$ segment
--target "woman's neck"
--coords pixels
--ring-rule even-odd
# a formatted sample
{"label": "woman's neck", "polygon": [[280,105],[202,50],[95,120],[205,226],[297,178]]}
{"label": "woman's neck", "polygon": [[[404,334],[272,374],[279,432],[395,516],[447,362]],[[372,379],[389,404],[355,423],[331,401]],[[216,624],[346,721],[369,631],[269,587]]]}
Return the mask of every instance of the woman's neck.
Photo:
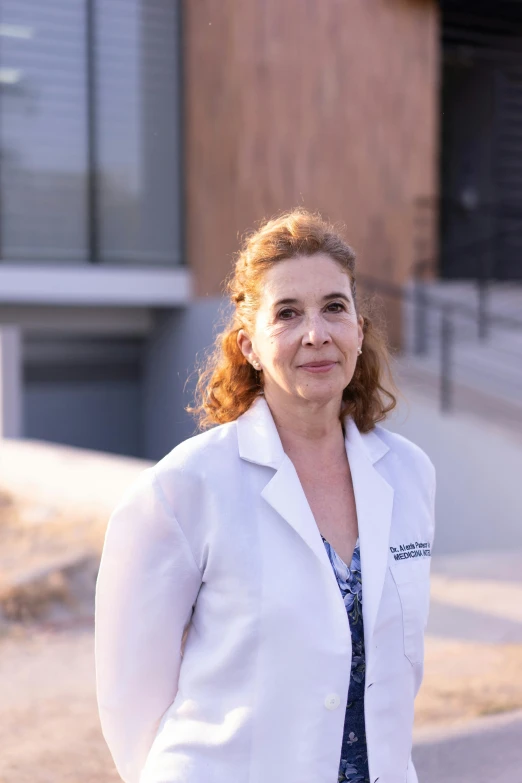
{"label": "woman's neck", "polygon": [[344,435],[342,423],[339,417],[340,405],[339,401],[330,401],[324,404],[316,404],[298,400],[276,401],[265,395],[285,451],[290,457],[299,455],[301,451],[309,453],[314,452],[318,460],[334,460],[344,453]]}

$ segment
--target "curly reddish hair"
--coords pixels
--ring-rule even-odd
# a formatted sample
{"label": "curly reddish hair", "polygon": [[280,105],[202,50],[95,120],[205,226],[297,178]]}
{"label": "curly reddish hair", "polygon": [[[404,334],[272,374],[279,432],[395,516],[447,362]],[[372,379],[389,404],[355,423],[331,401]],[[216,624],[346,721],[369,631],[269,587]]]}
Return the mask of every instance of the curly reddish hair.
{"label": "curly reddish hair", "polygon": [[263,280],[267,271],[278,262],[300,256],[327,255],[339,264],[350,277],[352,294],[357,313],[363,316],[364,350],[358,359],[352,380],[343,392],[340,418],[351,414],[360,432],[368,432],[396,406],[396,397],[385,385],[396,389],[391,376],[389,354],[383,328],[370,311],[370,302],[358,303],[356,296],[355,265],[356,256],[353,250],[343,239],[340,232],[318,214],[297,207],[261,224],[259,228],[246,236],[238,253],[233,270],[225,281],[225,290],[233,306],[232,315],[216,338],[212,349],[200,368],[195,392],[196,406],[187,406],[186,411],[196,416],[200,430],[235,420],[248,409],[263,387],[262,373],[254,369],[242,353],[237,343],[237,335],[241,328],[252,334],[263,289]]}

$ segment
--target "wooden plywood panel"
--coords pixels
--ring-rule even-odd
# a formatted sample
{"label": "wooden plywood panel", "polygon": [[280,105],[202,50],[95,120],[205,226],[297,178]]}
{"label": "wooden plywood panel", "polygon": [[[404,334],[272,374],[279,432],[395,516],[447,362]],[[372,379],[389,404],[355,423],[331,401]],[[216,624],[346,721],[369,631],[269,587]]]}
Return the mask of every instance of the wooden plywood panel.
{"label": "wooden plywood panel", "polygon": [[229,268],[241,234],[262,218],[301,203],[347,225],[347,237],[359,254],[359,270],[398,281],[404,280],[413,259],[413,198],[436,194],[438,63],[438,19],[436,3],[426,0],[216,0],[184,0],[187,261],[195,269],[198,295],[216,295]]}

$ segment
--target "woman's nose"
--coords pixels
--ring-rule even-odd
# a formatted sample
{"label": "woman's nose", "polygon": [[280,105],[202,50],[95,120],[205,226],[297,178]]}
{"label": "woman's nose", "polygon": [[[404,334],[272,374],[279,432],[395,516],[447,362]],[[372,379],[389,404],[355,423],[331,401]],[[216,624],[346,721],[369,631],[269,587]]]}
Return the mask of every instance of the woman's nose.
{"label": "woman's nose", "polygon": [[331,339],[328,327],[323,318],[319,316],[310,316],[305,323],[305,329],[304,338],[306,342],[314,344],[327,342]]}

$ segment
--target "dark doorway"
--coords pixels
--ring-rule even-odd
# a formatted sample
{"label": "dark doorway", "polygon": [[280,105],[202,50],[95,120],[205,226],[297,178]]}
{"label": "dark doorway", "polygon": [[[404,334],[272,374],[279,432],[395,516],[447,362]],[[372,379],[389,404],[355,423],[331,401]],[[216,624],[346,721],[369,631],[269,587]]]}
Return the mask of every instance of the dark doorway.
{"label": "dark doorway", "polygon": [[24,342],[24,403],[25,437],[135,457],[143,457],[142,392],[142,343],[140,339],[126,338],[75,337],[62,335],[50,336],[29,336]]}
{"label": "dark doorway", "polygon": [[522,2],[471,3],[460,0],[442,1],[443,54],[441,108],[441,136],[440,269],[442,277],[466,279],[484,277],[501,280],[522,279]]}

